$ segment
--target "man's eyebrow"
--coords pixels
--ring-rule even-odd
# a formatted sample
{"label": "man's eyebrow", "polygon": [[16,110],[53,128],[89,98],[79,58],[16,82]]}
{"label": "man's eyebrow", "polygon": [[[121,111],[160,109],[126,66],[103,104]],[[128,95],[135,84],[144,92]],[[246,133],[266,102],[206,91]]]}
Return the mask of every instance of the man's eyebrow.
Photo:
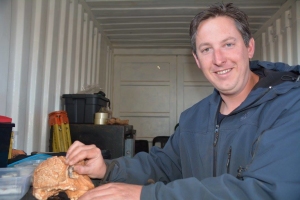
{"label": "man's eyebrow", "polygon": [[[222,43],[227,42],[227,41],[232,40],[236,41],[236,38],[234,37],[227,37],[229,38],[226,38],[220,42]],[[208,46],[211,44],[207,42],[203,43],[200,43],[198,47],[199,48],[203,47],[204,46]]]}
{"label": "man's eyebrow", "polygon": [[209,46],[211,44],[209,43],[200,43],[198,47],[201,48],[203,46]]}
{"label": "man's eyebrow", "polygon": [[222,42],[226,42],[227,41],[232,40],[236,41],[236,38],[234,37],[229,37],[223,40],[222,41]]}

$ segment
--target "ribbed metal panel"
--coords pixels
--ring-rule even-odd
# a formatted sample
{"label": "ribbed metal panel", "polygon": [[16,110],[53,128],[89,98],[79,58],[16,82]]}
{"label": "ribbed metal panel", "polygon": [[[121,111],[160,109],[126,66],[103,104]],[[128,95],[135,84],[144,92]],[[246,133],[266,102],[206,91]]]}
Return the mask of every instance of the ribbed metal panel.
{"label": "ribbed metal panel", "polygon": [[109,43],[104,35],[100,33],[99,26],[90,14],[83,2],[76,0],[13,0],[11,3],[12,14],[10,28],[11,33],[9,58],[6,100],[6,113],[0,114],[11,117],[16,125],[14,129],[16,136],[13,148],[22,149],[29,154],[33,151],[47,151],[49,138],[50,127],[48,124],[48,113],[63,109],[61,98],[61,94],[71,94],[79,92],[84,86],[97,84],[104,88],[110,88],[110,86],[102,85],[107,83],[103,78],[103,74],[106,75],[107,58],[108,52],[104,51],[100,51],[103,46],[107,47]]}
{"label": "ribbed metal panel", "polygon": [[300,34],[296,34],[300,32],[300,20],[298,14],[300,11],[300,1],[294,2],[290,1],[291,3],[279,10],[273,17],[266,25],[263,29],[259,30],[255,37],[263,42],[257,44],[257,48],[261,48],[261,55],[257,55],[258,59],[261,59],[276,62],[283,62],[287,63],[291,65],[299,64],[300,46]]}

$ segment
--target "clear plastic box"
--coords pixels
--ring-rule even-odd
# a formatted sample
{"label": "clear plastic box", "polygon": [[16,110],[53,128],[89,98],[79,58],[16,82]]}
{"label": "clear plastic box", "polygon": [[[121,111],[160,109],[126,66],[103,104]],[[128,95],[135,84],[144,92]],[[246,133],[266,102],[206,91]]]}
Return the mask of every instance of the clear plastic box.
{"label": "clear plastic box", "polygon": [[14,165],[15,168],[20,168],[22,169],[21,174],[22,175],[24,174],[25,175],[29,173],[33,173],[33,172],[38,165],[45,160],[29,160],[31,161],[27,161],[17,164]]}
{"label": "clear plastic box", "polygon": [[22,168],[0,168],[0,200],[18,200],[22,198],[27,192],[29,189],[31,183],[32,173],[24,171]]}

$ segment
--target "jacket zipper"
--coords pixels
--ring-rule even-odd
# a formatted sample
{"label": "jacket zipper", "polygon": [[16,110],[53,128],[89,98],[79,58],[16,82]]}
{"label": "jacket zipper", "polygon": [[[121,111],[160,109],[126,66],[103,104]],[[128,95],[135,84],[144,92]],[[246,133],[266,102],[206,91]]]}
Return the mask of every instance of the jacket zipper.
{"label": "jacket zipper", "polygon": [[228,174],[230,171],[230,165],[231,157],[232,147],[230,146],[228,153],[228,157],[226,165],[227,171]]}
{"label": "jacket zipper", "polygon": [[213,177],[216,177],[216,168],[217,162],[216,164],[217,160],[217,146],[216,148],[219,136],[219,125],[217,124],[215,129],[214,144],[213,142],[214,152],[213,167]]}
{"label": "jacket zipper", "polygon": [[[217,145],[219,137],[219,124],[216,123],[215,133],[214,137],[213,148],[213,177],[216,177],[216,173],[217,159]],[[272,89],[272,86],[270,86],[259,98],[250,105],[249,104],[248,108],[259,100]],[[230,164],[231,152],[231,146],[230,148],[230,154],[228,154],[229,158],[227,161],[227,171],[229,171]],[[241,174],[244,169],[245,168],[240,167],[238,171],[238,175],[237,178],[242,179],[241,176]],[[238,111],[235,110],[230,113],[229,115],[231,115],[235,113],[241,112],[247,109],[245,108]],[[220,105],[221,105],[219,102],[219,106],[218,110],[220,109]],[[221,123],[220,121],[219,123]]]}

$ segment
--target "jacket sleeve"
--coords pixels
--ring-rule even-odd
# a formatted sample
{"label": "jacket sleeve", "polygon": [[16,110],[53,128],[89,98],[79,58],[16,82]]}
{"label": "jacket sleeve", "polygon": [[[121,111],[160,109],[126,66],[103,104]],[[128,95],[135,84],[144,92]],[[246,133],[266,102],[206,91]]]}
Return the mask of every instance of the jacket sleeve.
{"label": "jacket sleeve", "polygon": [[[164,183],[167,183],[173,180],[180,179],[182,178],[181,168],[180,164],[179,149],[175,138],[177,134],[173,134],[169,139],[168,143],[165,145],[164,149],[159,148],[155,146],[151,148],[149,153],[141,152],[137,154],[132,158],[126,157],[122,157],[115,160],[116,162],[115,166],[110,176],[108,181],[117,182],[123,182],[137,184],[146,185],[150,183],[160,181]],[[113,161],[108,161],[108,164],[112,162]]]}

